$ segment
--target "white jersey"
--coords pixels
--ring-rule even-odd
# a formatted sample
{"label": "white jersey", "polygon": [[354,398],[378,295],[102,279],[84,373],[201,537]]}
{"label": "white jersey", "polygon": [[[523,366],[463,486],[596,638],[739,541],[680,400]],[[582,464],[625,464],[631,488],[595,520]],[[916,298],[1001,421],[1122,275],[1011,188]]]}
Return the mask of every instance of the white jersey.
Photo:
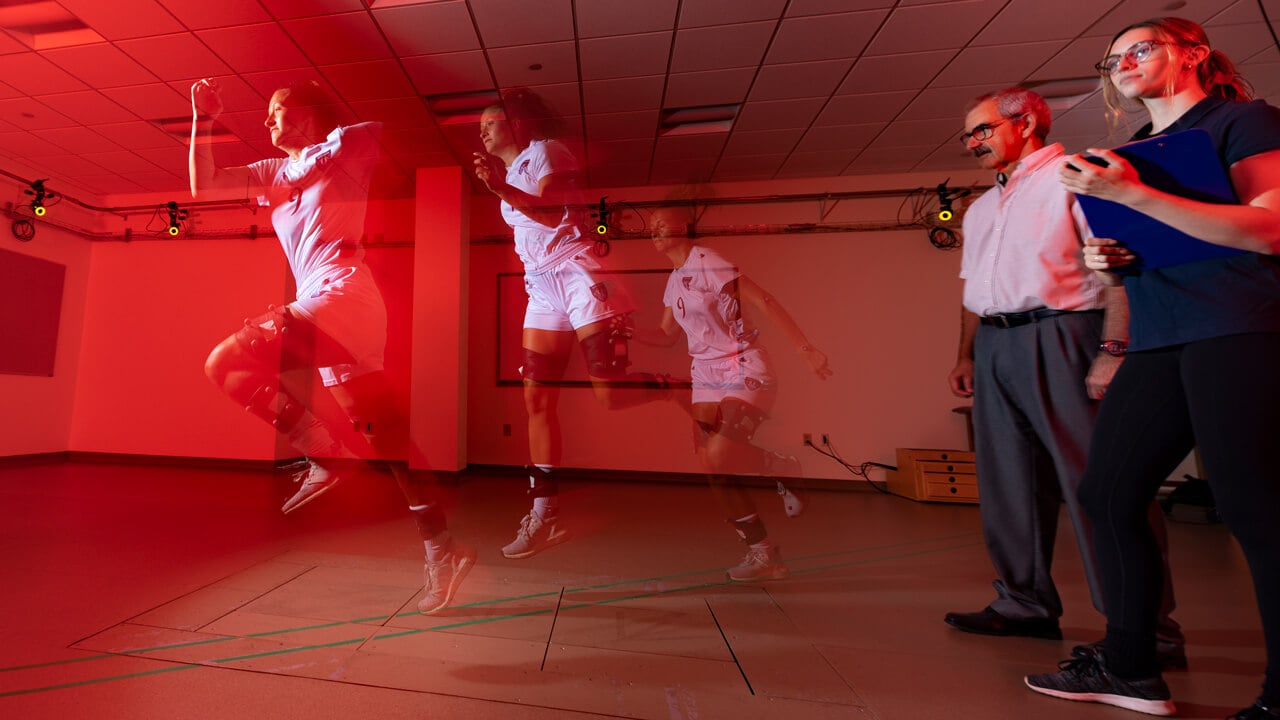
{"label": "white jersey", "polygon": [[358,125],[336,128],[322,142],[305,148],[297,163],[288,158],[267,159],[248,165],[252,178],[260,190],[259,203],[271,208],[271,221],[284,250],[297,285],[298,298],[307,298],[322,290],[326,280],[335,282],[350,274],[351,266],[362,265],[363,251],[359,242],[363,233],[370,181],[379,156],[380,123],[363,123]]}
{"label": "white jersey", "polygon": [[[552,228],[534,221],[503,200],[501,210],[505,222],[514,229],[516,251],[529,273],[541,272],[582,251],[586,241],[581,230],[583,212],[566,209],[557,227]],[[540,196],[539,185],[544,178],[554,173],[565,175],[578,173],[577,161],[564,145],[554,140],[534,140],[513,161],[506,171],[506,183],[532,196]],[[550,252],[546,249],[556,241]]]}
{"label": "white jersey", "polygon": [[387,324],[385,304],[363,260],[362,240],[371,178],[379,159],[381,123],[364,123],[335,129],[323,141],[304,149],[298,162],[285,157],[263,160],[247,166],[259,191],[259,203],[271,209],[271,222],[285,253],[297,287],[296,300],[289,306],[351,352],[353,363],[319,369],[326,385],[333,385],[365,373],[382,369]]}
{"label": "white jersey", "polygon": [[711,249],[695,245],[684,263],[669,276],[663,300],[665,306],[671,308],[674,318],[687,335],[689,353],[695,362],[717,360],[737,355],[753,345],[758,331],[744,320],[734,284],[740,276],[738,268]]}

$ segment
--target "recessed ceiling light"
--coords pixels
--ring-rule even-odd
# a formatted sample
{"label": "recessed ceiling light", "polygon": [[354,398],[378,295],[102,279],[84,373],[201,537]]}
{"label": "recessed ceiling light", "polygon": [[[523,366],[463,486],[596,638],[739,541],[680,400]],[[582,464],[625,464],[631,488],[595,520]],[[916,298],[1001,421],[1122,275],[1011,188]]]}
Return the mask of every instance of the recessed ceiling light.
{"label": "recessed ceiling light", "polygon": [[56,2],[48,0],[10,0],[0,4],[0,28],[4,28],[15,38],[33,50],[40,50],[105,42],[104,38]]}

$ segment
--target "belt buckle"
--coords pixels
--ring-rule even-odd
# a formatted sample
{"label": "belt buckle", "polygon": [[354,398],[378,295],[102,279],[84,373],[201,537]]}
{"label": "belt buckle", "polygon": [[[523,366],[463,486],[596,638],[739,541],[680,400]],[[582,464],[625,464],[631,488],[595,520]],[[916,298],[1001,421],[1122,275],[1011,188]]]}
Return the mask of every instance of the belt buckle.
{"label": "belt buckle", "polygon": [[1003,329],[1009,329],[1011,327],[1009,316],[1008,314],[1000,313],[988,317],[994,320],[995,325]]}

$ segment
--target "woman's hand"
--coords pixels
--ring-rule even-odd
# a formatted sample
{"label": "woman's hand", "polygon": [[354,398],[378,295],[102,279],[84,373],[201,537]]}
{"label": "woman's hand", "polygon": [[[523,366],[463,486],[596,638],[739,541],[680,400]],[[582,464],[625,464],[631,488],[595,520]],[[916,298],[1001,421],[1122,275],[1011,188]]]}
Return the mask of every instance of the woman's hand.
{"label": "woman's hand", "polygon": [[[1145,186],[1141,181],[1137,172],[1127,160],[1109,150],[1089,149],[1084,153],[1068,156],[1060,167],[1060,181],[1067,190],[1075,194],[1091,196],[1123,204],[1130,205],[1140,197]],[[1093,163],[1086,158],[1091,156],[1107,162],[1105,167]]]}
{"label": "woman's hand", "polygon": [[218,117],[223,111],[224,106],[220,96],[220,91],[216,80],[212,78],[205,78],[195,82],[191,88],[191,94],[193,111],[196,117],[207,117],[211,119]]}
{"label": "woman's hand", "polygon": [[474,158],[473,162],[475,175],[491,193],[499,194],[499,190],[505,183],[506,168],[502,160],[496,156],[481,152],[473,152]]}
{"label": "woman's hand", "polygon": [[1132,264],[1137,257],[1127,248],[1114,239],[1104,238],[1090,238],[1085,241],[1082,251],[1084,262],[1086,267],[1099,273],[1099,278],[1111,286],[1117,284],[1121,281],[1115,274],[1113,270]]}

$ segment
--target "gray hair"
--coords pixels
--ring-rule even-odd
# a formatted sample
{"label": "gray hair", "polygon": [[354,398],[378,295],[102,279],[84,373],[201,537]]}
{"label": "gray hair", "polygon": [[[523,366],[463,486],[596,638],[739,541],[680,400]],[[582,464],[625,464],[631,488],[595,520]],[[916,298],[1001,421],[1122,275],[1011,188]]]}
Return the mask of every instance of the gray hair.
{"label": "gray hair", "polygon": [[987,100],[993,100],[1001,117],[1012,118],[1024,115],[1032,115],[1036,120],[1034,134],[1041,140],[1046,140],[1053,122],[1047,102],[1041,95],[1033,91],[1020,87],[1012,87],[982,95],[972,100],[965,108],[966,114]]}

